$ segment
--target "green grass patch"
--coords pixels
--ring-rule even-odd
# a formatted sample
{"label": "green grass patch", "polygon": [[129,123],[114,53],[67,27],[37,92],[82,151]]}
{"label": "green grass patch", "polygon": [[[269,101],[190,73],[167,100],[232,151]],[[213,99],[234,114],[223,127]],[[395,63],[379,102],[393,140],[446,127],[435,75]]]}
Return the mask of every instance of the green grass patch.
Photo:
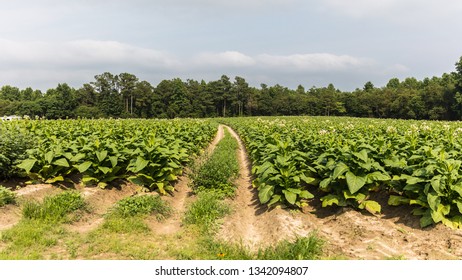
{"label": "green grass patch", "polygon": [[76,215],[68,215],[78,210],[86,210],[87,205],[84,199],[79,192],[73,191],[66,191],[56,195],[47,197],[42,202],[30,201],[25,202],[22,212],[23,218],[39,220],[48,223],[70,222],[76,219]]}
{"label": "green grass patch", "polygon": [[7,204],[11,204],[15,203],[16,198],[15,193],[10,190],[0,185],[0,207],[1,207]]}
{"label": "green grass patch", "polygon": [[66,231],[60,226],[53,223],[48,223],[41,220],[24,219],[12,228],[2,232],[1,235],[1,241],[6,244],[6,248],[0,252],[0,259],[44,259],[47,257],[44,254],[59,243],[59,241],[66,237]]}
{"label": "green grass patch", "polygon": [[304,237],[297,237],[295,241],[291,242],[285,240],[278,243],[275,246],[266,248],[258,251],[256,258],[263,260],[312,260],[319,259],[322,254],[322,249],[324,241],[315,234],[311,234],[310,236]]}
{"label": "green grass patch", "polygon": [[114,208],[110,211],[109,216],[115,216],[123,218],[156,214],[157,219],[161,220],[169,216],[173,212],[170,206],[158,196],[148,195],[142,195],[138,196],[128,197],[123,199],[117,202]]}
{"label": "green grass patch", "polygon": [[223,197],[221,194],[214,192],[201,192],[198,196],[196,201],[192,203],[185,214],[184,221],[187,224],[192,224],[197,226],[202,232],[206,232],[208,233],[213,232],[216,228],[218,219],[223,218],[226,214],[230,213],[230,207],[223,202]]}
{"label": "green grass patch", "polygon": [[227,196],[231,196],[234,195],[235,189],[233,182],[237,177],[239,173],[239,165],[237,157],[238,142],[230,134],[226,128],[224,131],[224,138],[219,142],[214,151],[206,163],[199,167],[192,177],[193,183],[193,190],[197,193],[205,191],[215,191],[223,194]]}

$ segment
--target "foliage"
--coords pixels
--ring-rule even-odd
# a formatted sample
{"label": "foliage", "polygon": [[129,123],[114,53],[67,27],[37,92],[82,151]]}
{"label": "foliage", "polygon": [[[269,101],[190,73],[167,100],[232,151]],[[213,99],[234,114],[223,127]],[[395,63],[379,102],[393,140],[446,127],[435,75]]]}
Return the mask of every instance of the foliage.
{"label": "foliage", "polygon": [[183,165],[189,161],[190,155],[196,153],[207,143],[211,140],[216,129],[216,125],[211,122],[203,120],[186,119],[182,120],[79,120],[37,121],[30,120],[5,124],[6,128],[17,126],[31,134],[34,144],[27,152],[25,157],[17,166],[25,172],[31,179],[51,183],[69,180],[70,175],[79,173],[83,175],[82,183],[97,185],[103,188],[112,182],[119,179],[126,179],[152,190],[156,189],[163,194],[173,190],[171,184],[182,172]]}
{"label": "foliage", "polygon": [[449,123],[368,119],[336,118],[325,118],[317,117],[309,118],[296,117],[292,118],[262,118],[232,119],[222,120],[237,130],[246,144],[253,162],[254,186],[258,188],[260,201],[271,206],[277,203],[283,203],[301,208],[307,200],[314,197],[313,193],[319,193],[322,206],[350,206],[376,213],[381,212],[381,205],[370,198],[370,192],[385,190],[390,194],[388,204],[393,205],[407,204],[415,205],[414,214],[421,216],[421,227],[441,222],[452,228],[462,228],[462,172],[460,168],[462,161],[460,134],[462,133],[462,126],[459,122]]}
{"label": "foliage", "polygon": [[302,237],[298,236],[294,241],[290,241],[284,240],[272,246],[259,250],[256,259],[263,260],[313,260],[318,259],[322,254],[322,249],[324,241],[315,234],[312,234],[306,237]]}
{"label": "foliage", "polygon": [[15,166],[18,162],[26,157],[26,150],[31,147],[33,142],[31,136],[29,132],[26,128],[20,125],[13,125],[0,122],[0,179],[7,179],[19,175],[20,169]]}
{"label": "foliage", "polygon": [[0,185],[0,207],[5,206],[3,205],[15,203],[16,199],[14,192]]}

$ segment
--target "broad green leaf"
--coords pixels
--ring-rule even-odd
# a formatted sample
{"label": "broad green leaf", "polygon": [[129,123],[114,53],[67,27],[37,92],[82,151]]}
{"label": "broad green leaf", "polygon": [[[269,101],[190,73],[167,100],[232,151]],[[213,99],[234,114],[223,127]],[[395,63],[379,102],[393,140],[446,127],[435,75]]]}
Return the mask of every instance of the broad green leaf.
{"label": "broad green leaf", "polygon": [[106,188],[108,184],[105,182],[100,182],[97,184],[97,188],[98,187],[102,189],[105,189]]}
{"label": "broad green leaf", "polygon": [[105,174],[107,174],[111,172],[112,170],[112,169],[107,167],[101,166],[100,166],[97,168]]}
{"label": "broad green leaf", "polygon": [[107,157],[107,153],[109,153],[105,150],[101,151],[96,151],[95,153],[99,161],[100,162],[105,161],[103,160]]}
{"label": "broad green leaf", "polygon": [[25,170],[28,173],[30,173],[31,170],[37,161],[36,159],[25,159],[18,165],[16,166],[18,167]]}
{"label": "broad green leaf", "polygon": [[311,184],[315,182],[316,180],[315,178],[309,177],[303,174],[300,174],[299,176],[301,180],[308,184]]}
{"label": "broad green leaf", "polygon": [[410,200],[410,199],[400,196],[390,195],[388,201],[388,205],[394,206],[405,205],[409,204]]}
{"label": "broad green leaf", "polygon": [[342,162],[339,162],[333,172],[332,177],[333,181],[334,180],[339,177],[338,176],[342,175],[349,170],[349,167],[345,164]]}
{"label": "broad green leaf", "polygon": [[343,191],[344,197],[346,199],[354,199],[360,203],[361,202],[366,199],[366,195],[362,193],[351,194],[348,190],[344,190],[346,191]]}
{"label": "broad green leaf", "polygon": [[357,176],[351,172],[350,171],[345,174],[347,184],[350,191],[353,194],[360,190],[365,184],[366,182],[366,176]]}
{"label": "broad green leaf", "polygon": [[269,185],[265,185],[265,186],[259,189],[259,191],[258,196],[261,203],[264,204],[268,202],[271,198],[274,192],[274,186]]}
{"label": "broad green leaf", "polygon": [[156,185],[158,189],[160,194],[165,195],[167,194],[164,188],[164,183],[161,182],[159,183],[154,184]]}
{"label": "broad green leaf", "polygon": [[370,200],[365,200],[367,201],[363,201],[360,206],[360,209],[364,209],[373,214],[380,213],[381,211],[381,206],[378,202]]}
{"label": "broad green leaf", "polygon": [[54,165],[65,167],[70,167],[68,161],[67,162],[66,158],[61,158],[53,162]]}
{"label": "broad green leaf", "polygon": [[64,176],[57,176],[53,178],[51,178],[45,181],[45,183],[47,183],[51,184],[56,182],[60,182],[66,180],[62,177]]}
{"label": "broad green leaf", "polygon": [[86,156],[86,155],[82,153],[79,153],[77,154],[70,159],[71,162],[75,163],[85,158]]}
{"label": "broad green leaf", "polygon": [[433,224],[434,223],[431,215],[429,211],[426,211],[422,216],[420,220],[420,226],[423,228]]}
{"label": "broad green leaf", "polygon": [[434,211],[437,211],[438,207],[439,206],[441,201],[440,197],[436,194],[432,193],[428,193],[427,198],[428,203],[430,208]]}
{"label": "broad green leaf", "polygon": [[378,181],[387,181],[391,179],[391,178],[388,174],[384,174],[378,171],[377,171],[367,174],[367,178],[373,182]]}
{"label": "broad green leaf", "polygon": [[458,184],[451,186],[451,189],[459,194],[460,197],[462,197],[462,183],[458,183]]}
{"label": "broad green leaf", "polygon": [[98,181],[98,179],[93,177],[87,176],[83,176],[82,181],[83,184],[86,185],[93,183],[99,182]]}
{"label": "broad green leaf", "polygon": [[353,153],[354,157],[355,155],[356,157],[364,162],[367,162],[368,161],[368,157],[367,150],[364,149],[359,152],[357,152]]}
{"label": "broad green leaf", "polygon": [[297,194],[294,193],[288,190],[282,190],[282,192],[284,195],[286,199],[289,203],[293,205],[294,204],[295,204],[297,198]]}
{"label": "broad green leaf", "polygon": [[306,190],[304,190],[300,192],[299,197],[305,199],[309,199],[314,198],[314,195],[308,191]]}
{"label": "broad green leaf", "polygon": [[440,194],[441,192],[441,175],[438,175],[434,177],[431,180],[431,184],[432,188],[436,191],[436,193]]}
{"label": "broad green leaf", "polygon": [[76,166],[76,167],[80,173],[84,173],[86,171],[91,167],[92,163],[93,162],[87,161],[83,163]]}
{"label": "broad green leaf", "polygon": [[47,163],[51,164],[54,157],[54,153],[51,151],[47,152],[45,155],[45,159],[47,162]]}
{"label": "broad green leaf", "polygon": [[329,190],[329,186],[332,181],[333,180],[329,177],[325,179],[320,182],[319,188],[324,191],[328,191]]}
{"label": "broad green leaf", "polygon": [[300,194],[301,192],[301,190],[300,189],[290,188],[285,189],[291,192],[296,194]]}
{"label": "broad green leaf", "polygon": [[130,171],[134,171],[132,172],[137,173],[144,169],[149,163],[149,161],[139,156],[138,155],[134,168]]}
{"label": "broad green leaf", "polygon": [[110,156],[109,159],[113,168],[116,166],[117,166],[118,161],[118,157],[116,156]]}
{"label": "broad green leaf", "polygon": [[335,204],[336,205],[340,205],[339,198],[337,195],[329,194],[320,199],[322,202],[322,207],[324,207],[331,206]]}
{"label": "broad green leaf", "polygon": [[269,207],[274,204],[280,201],[281,199],[281,195],[273,195],[271,199],[268,204],[268,208]]}
{"label": "broad green leaf", "polygon": [[406,184],[410,184],[411,185],[423,182],[426,180],[420,178],[411,176],[404,174],[402,174],[400,178],[406,180]]}

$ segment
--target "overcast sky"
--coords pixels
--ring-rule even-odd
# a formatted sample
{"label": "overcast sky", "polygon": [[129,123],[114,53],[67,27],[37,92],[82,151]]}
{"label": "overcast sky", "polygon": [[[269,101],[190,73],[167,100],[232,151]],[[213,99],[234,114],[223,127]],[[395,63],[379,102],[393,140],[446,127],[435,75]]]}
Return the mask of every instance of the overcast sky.
{"label": "overcast sky", "polygon": [[390,78],[414,77],[421,79],[453,71],[455,62],[462,56],[462,1],[446,0],[149,0],[0,0],[0,86],[11,85],[23,88],[28,86],[44,90],[65,82],[74,87],[93,81],[95,75],[108,71],[114,74],[128,72],[156,86],[162,79],[183,78],[217,80],[223,74],[244,77],[252,86],[279,84],[293,88],[300,84],[307,88],[326,86],[330,83],[343,90],[353,90],[370,81],[377,86],[384,86]]}

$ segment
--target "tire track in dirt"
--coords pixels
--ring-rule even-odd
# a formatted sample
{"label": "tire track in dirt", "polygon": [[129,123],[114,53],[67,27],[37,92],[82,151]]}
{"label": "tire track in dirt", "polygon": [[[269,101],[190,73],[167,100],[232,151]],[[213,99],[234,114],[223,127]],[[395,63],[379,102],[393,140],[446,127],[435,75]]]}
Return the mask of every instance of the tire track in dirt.
{"label": "tire track in dirt", "polygon": [[[178,180],[175,185],[174,196],[164,196],[162,199],[167,202],[174,210],[173,215],[169,218],[160,222],[154,217],[149,217],[146,222],[153,232],[164,235],[171,235],[180,231],[183,223],[183,219],[187,203],[192,191],[190,187],[190,180],[188,175],[192,172],[190,168],[186,168],[184,174],[178,178]],[[205,156],[201,159],[203,160],[209,156],[224,136],[224,130],[222,125],[219,125],[216,135],[214,139],[205,150]],[[200,162],[201,158],[198,158],[195,163],[199,165],[204,162]]]}

